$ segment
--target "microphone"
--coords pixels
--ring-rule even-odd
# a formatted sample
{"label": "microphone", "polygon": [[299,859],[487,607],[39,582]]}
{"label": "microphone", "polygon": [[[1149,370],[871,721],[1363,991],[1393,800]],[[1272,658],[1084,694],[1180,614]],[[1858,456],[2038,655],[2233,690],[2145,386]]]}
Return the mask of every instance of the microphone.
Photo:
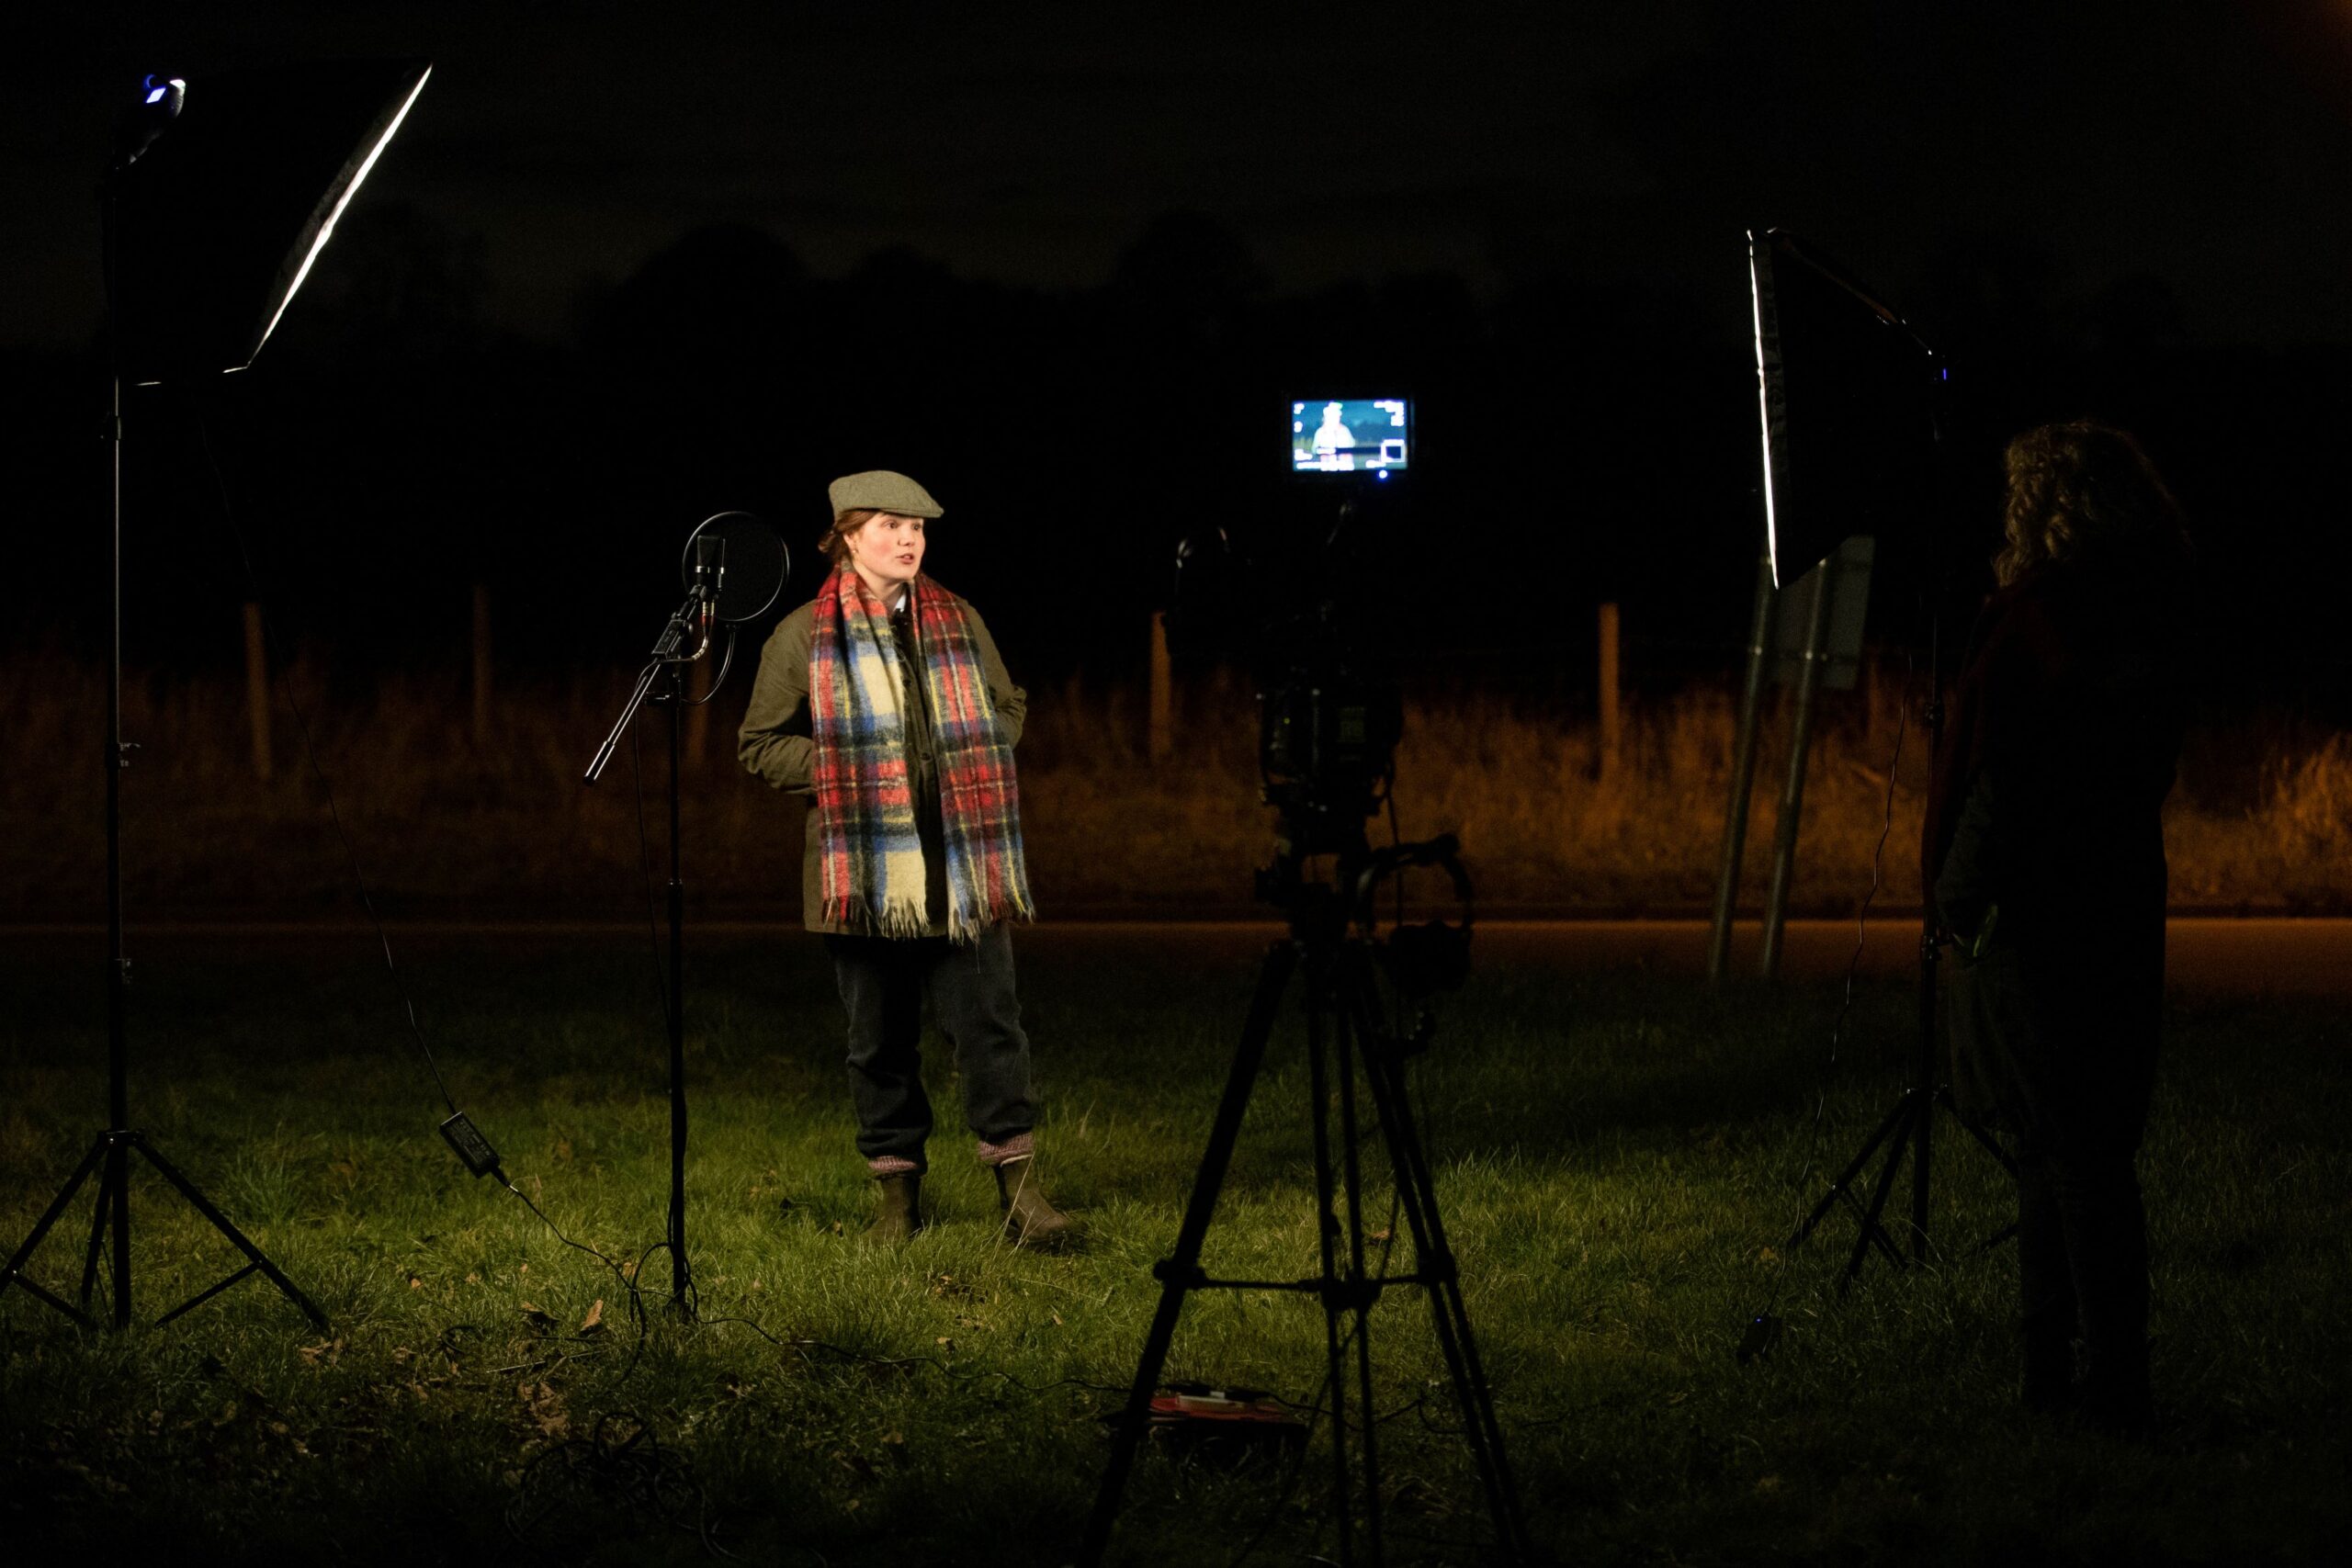
{"label": "microphone", "polygon": [[696,534],[695,540],[692,593],[698,604],[697,619],[698,634],[706,648],[713,633],[720,591],[723,583],[727,540],[722,533],[712,531]]}

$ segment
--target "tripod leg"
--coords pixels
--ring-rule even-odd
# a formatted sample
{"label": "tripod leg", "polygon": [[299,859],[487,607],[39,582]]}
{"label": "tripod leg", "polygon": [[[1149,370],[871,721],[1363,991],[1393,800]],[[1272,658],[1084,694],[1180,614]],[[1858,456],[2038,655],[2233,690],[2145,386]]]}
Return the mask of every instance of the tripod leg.
{"label": "tripod leg", "polygon": [[150,1164],[174,1186],[197,1211],[245,1256],[253,1269],[259,1271],[319,1329],[323,1330],[329,1325],[325,1314],[177,1169],[164,1156],[142,1141],[136,1145]]}
{"label": "tripod leg", "polygon": [[1527,1545],[1523,1516],[1481,1358],[1459,1288],[1458,1267],[1446,1236],[1429,1160],[1405,1092],[1402,1066],[1376,1029],[1377,1011],[1369,975],[1363,975],[1351,1000],[1359,1021],[1368,1082],[1389,1152],[1400,1203],[1415,1244],[1417,1270],[1427,1283],[1434,1329],[1464,1422],[1464,1431],[1487,1498],[1491,1521],[1508,1555],[1523,1560]]}
{"label": "tripod leg", "polygon": [[1917,1049],[1913,1091],[1920,1101],[1915,1130],[1916,1148],[1912,1198],[1912,1259],[1926,1262],[1928,1247],[1928,1221],[1934,1114],[1933,1100],[1937,1090],[1936,1028],[1940,954],[1935,938],[1935,922],[1932,913],[1923,920],[1917,998]]}
{"label": "tripod leg", "polygon": [[1295,945],[1284,941],[1270,950],[1263,963],[1257,988],[1171,1256],[1153,1270],[1164,1286],[1113,1441],[1112,1452],[1086,1527],[1078,1561],[1089,1565],[1101,1562],[1148,1418],[1151,1395],[1158,1384],[1185,1293],[1203,1279],[1201,1254],[1241,1123],[1261,1066],[1283,990],[1297,960]]}
{"label": "tripod leg", "polygon": [[[1949,1087],[1938,1087],[1934,1098],[1973,1138],[1996,1160],[2014,1181],[2018,1174],[2017,1160],[1983,1126],[1961,1114]],[[2014,1237],[2018,1232],[2018,1224],[2013,1222],[1977,1243],[1972,1251],[1985,1252]]]}
{"label": "tripod leg", "polygon": [[1894,1106],[1782,1247],[1784,1251],[1791,1251],[1803,1245],[1828,1211],[1849,1193],[1852,1182],[1887,1139],[1903,1124],[1908,1113],[1907,1095]]}
{"label": "tripod leg", "polygon": [[[55,1197],[0,1273],[0,1292],[5,1292],[9,1285],[20,1281],[20,1271],[103,1158],[108,1142],[101,1135]],[[50,1297],[28,1280],[21,1280],[29,1289],[57,1303],[57,1298]],[[79,1316],[86,1326],[95,1326],[86,1316],[86,1295]],[[98,1203],[103,1213],[104,1201],[102,1193]]]}
{"label": "tripod leg", "polygon": [[[1840,1286],[1841,1292],[1858,1277],[1873,1239],[1883,1238],[1882,1216],[1904,1154],[1906,1142],[1914,1135],[1922,1107],[1914,1095],[1906,1091],[1897,1107],[1900,1122],[1877,1180],[1860,1232],[1853,1245]],[[1890,1251],[1894,1261],[1900,1265],[1901,1254]]]}
{"label": "tripod leg", "polygon": [[[1377,1448],[1377,1420],[1370,1339],[1370,1312],[1374,1303],[1367,1271],[1362,1198],[1361,1143],[1356,1108],[1356,1055],[1363,1053],[1368,1037],[1354,1030],[1343,994],[1331,1014],[1334,1058],[1340,1079],[1340,1121],[1349,1248],[1349,1297],[1353,1312],[1359,1396],[1359,1426],[1366,1517],[1365,1529],[1369,1560],[1376,1565],[1384,1561],[1381,1495]],[[1342,965],[1333,976],[1343,987],[1351,971]]]}
{"label": "tripod leg", "polygon": [[99,1182],[95,1196],[92,1222],[85,1256],[78,1297],[81,1309],[87,1314],[93,1300],[115,1184],[127,1178],[127,1164],[119,1158],[119,1148],[112,1138],[102,1135],[98,1148],[105,1154]]}
{"label": "tripod leg", "polygon": [[1984,1127],[1961,1115],[1949,1088],[1939,1088],[1936,1092],[1937,1100],[2001,1166],[2013,1179],[2018,1175],[2017,1161]]}
{"label": "tripod leg", "polygon": [[1347,1436],[1347,1382],[1340,1330],[1342,1282],[1336,1256],[1337,1223],[1333,1211],[1335,1193],[1328,1123],[1330,1095],[1324,1034],[1326,988],[1329,983],[1329,959],[1310,956],[1307,980],[1306,1023],[1320,1288],[1318,1297],[1326,1325],[1327,1382],[1330,1399],[1333,1464],[1333,1507],[1339,1533],[1339,1562],[1344,1566],[1353,1562],[1353,1531],[1351,1477]]}

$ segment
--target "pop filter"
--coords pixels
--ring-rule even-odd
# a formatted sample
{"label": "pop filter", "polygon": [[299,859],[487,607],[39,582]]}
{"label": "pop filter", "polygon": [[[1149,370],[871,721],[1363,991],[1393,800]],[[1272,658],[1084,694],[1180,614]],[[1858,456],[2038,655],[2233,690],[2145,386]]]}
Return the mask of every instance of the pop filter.
{"label": "pop filter", "polygon": [[1941,368],[1933,351],[1902,319],[1830,261],[1783,229],[1749,233],[1759,388],[1768,533],[1775,585],[1785,590],[1854,535],[1895,533],[1928,502],[1935,443],[1933,397]]}
{"label": "pop filter", "polygon": [[707,552],[714,541],[723,547],[723,567],[716,597],[716,618],[729,625],[750,622],[767,613],[780,595],[789,573],[788,548],[773,528],[757,517],[743,512],[723,512],[703,521],[689,537],[682,559],[682,586],[692,593],[695,585],[698,550]]}

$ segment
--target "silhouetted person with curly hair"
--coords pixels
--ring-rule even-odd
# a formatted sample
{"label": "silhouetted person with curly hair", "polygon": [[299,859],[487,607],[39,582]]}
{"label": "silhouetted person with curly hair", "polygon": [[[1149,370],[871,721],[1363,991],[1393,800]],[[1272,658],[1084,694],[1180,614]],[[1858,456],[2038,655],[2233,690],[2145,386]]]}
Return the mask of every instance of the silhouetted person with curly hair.
{"label": "silhouetted person with curly hair", "polygon": [[1973,629],[1934,773],[1923,840],[1923,875],[1958,953],[1948,994],[1957,1093],[1963,1113],[2009,1132],[2018,1153],[2025,1403],[2037,1410],[2075,1410],[2097,1426],[2130,1430],[2150,1418],[2147,1240],[2135,1161],[2149,1113],[2161,1026],[2166,876],[2160,807],[2173,783],[2183,728],[2188,545],[2179,508],[2136,441],[2121,430],[2078,421],[2021,434],[2007,449],[2006,543],[1993,563],[1997,585]]}

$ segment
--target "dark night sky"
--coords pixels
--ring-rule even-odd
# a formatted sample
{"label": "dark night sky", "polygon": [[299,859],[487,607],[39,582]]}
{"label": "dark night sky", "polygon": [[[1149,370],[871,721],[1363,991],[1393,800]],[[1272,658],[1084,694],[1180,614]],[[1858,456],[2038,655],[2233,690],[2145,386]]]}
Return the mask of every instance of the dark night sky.
{"label": "dark night sky", "polygon": [[[1758,512],[1743,229],[1758,220],[1792,226],[1845,261],[1944,345],[1968,385],[1978,482],[2004,434],[2032,420],[2094,412],[2140,427],[2188,500],[2231,605],[2221,638],[2244,686],[2352,689],[2327,617],[2351,561],[2342,432],[2352,399],[2352,5],[1351,5],[1311,24],[1309,7],[713,4],[96,4],[13,37],[0,112],[12,231],[0,254],[0,440],[29,513],[63,514],[97,496],[62,412],[87,392],[98,316],[93,189],[113,113],[142,73],[373,54],[427,55],[436,74],[258,372],[219,394],[230,469],[265,553],[292,580],[368,570],[350,618],[388,660],[459,649],[468,581],[560,605],[528,640],[556,660],[620,644],[649,612],[614,585],[657,578],[691,517],[730,504],[812,517],[824,477],[869,464],[915,468],[966,518],[1004,524],[941,576],[1028,623],[1007,641],[1048,668],[1140,649],[1131,625],[1162,585],[1170,541],[1257,473],[1260,413],[1305,380],[1413,378],[1433,455],[1450,420],[1453,468],[1428,467],[1415,581],[1478,519],[1542,496],[1544,518],[1516,570],[1561,588],[1566,607],[1532,626],[1562,661],[1589,656],[1590,602],[1623,597],[1645,668],[1709,671],[1741,629]],[[141,450],[157,489],[134,557],[175,591],[133,610],[146,626],[208,580],[179,440],[159,421]],[[1155,397],[1168,408],[1219,405],[1181,438],[1216,456],[1148,483],[1063,457]],[[1107,493],[1132,537],[1096,553],[1101,607],[1038,615]],[[566,546],[561,591],[538,592],[521,529],[556,525]],[[77,568],[72,543],[18,547],[17,590]],[[1543,451],[1500,437],[1528,397],[1549,398]],[[1198,219],[1156,253],[1136,243],[1171,212]],[[321,492],[345,502],[340,531],[303,512]]]}
{"label": "dark night sky", "polygon": [[414,203],[479,244],[499,317],[527,331],[556,333],[582,284],[623,276],[678,231],[722,219],[769,226],[822,276],[882,245],[907,244],[964,273],[1051,287],[1096,283],[1149,216],[1191,208],[1235,226],[1278,287],[1440,268],[1489,288],[1532,254],[1568,253],[1597,272],[1667,273],[1736,302],[1739,228],[1759,217],[1814,233],[1896,295],[1953,236],[1994,234],[2046,245],[2075,291],[2149,270],[2171,283],[2191,332],[2221,341],[2352,343],[2352,8],[2340,5],[1351,5],[1340,28],[1306,24],[1307,7],[824,4],[392,4],[349,7],[286,3],[92,5],[48,48],[15,48],[5,107],[15,233],[0,262],[0,343],[82,334],[96,312],[87,189],[111,103],[139,71],[388,51],[426,54],[440,67],[375,197]]}

